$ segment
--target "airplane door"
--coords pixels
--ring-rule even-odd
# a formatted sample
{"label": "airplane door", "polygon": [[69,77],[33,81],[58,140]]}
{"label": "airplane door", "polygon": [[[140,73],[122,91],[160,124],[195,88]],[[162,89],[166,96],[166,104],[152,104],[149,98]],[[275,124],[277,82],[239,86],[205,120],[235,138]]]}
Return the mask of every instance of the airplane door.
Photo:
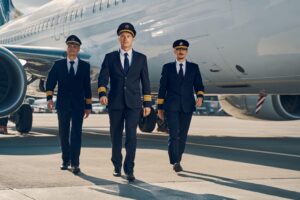
{"label": "airplane door", "polygon": [[203,79],[209,82],[213,85],[220,86],[227,85],[231,82],[235,81],[238,79],[235,75],[227,65],[221,54],[219,49],[217,49],[213,41],[209,36],[202,37],[191,39],[191,44],[189,48],[189,55],[191,60],[199,65]]}

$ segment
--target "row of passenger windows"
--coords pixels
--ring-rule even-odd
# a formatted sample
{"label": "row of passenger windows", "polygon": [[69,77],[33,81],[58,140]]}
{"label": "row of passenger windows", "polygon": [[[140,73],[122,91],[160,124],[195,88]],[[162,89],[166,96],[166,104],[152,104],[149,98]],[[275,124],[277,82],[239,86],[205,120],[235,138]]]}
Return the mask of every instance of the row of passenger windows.
{"label": "row of passenger windows", "polygon": [[121,2],[125,4],[126,0],[94,0],[93,5],[92,3],[92,8],[90,7],[86,8],[82,7],[75,8],[63,14],[59,14],[49,18],[46,20],[40,22],[39,24],[31,25],[27,27],[23,30],[14,35],[11,35],[5,38],[0,38],[0,43],[5,44],[7,44],[12,43],[30,36],[32,36],[44,31],[49,30],[59,25],[60,24],[65,24],[74,22],[79,21],[86,15],[87,15],[86,10],[90,11],[91,9],[92,13],[93,14],[97,14],[96,13],[101,11],[106,8],[110,8],[112,6],[116,6]]}

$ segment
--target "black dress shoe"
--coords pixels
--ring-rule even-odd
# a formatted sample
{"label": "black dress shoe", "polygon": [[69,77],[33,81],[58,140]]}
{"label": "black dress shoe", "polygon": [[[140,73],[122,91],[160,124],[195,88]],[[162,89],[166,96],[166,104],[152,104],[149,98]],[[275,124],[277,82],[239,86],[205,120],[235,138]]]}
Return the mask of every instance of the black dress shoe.
{"label": "black dress shoe", "polygon": [[135,175],[134,177],[133,173],[129,173],[131,174],[126,174],[126,178],[129,182],[133,182],[135,179]]}
{"label": "black dress shoe", "polygon": [[183,169],[180,164],[181,163],[176,163],[173,165],[173,169],[175,172],[179,172],[183,171]]}
{"label": "black dress shoe", "polygon": [[72,173],[76,175],[80,173],[81,171],[79,167],[77,166],[73,166],[72,169]]}
{"label": "black dress shoe", "polygon": [[68,163],[63,163],[60,167],[61,170],[67,170],[69,165],[71,164]]}
{"label": "black dress shoe", "polygon": [[121,170],[119,170],[115,169],[113,173],[113,176],[117,177],[121,177]]}

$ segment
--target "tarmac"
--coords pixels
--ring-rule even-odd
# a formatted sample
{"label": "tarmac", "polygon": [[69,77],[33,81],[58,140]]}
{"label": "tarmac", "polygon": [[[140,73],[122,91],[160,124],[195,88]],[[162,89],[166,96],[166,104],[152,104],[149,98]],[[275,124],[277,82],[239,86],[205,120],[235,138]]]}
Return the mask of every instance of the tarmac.
{"label": "tarmac", "polygon": [[34,114],[34,121],[32,131],[28,134],[20,134],[15,130],[14,124],[9,123],[9,135],[0,135],[0,200],[81,200],[116,199],[189,199],[211,200],[252,199],[300,199],[300,121],[253,121],[241,120],[230,117],[218,117],[194,116],[192,121],[185,153],[183,157],[182,164],[184,171],[177,174],[173,171],[168,159],[167,146],[168,135],[164,133],[138,133],[138,147],[136,155],[135,170],[136,182],[128,183],[124,177],[112,177],[113,167],[110,160],[111,149],[108,114],[92,115],[84,121],[82,150],[80,160],[82,173],[76,177],[69,171],[60,171],[61,156],[57,131],[57,114]]}

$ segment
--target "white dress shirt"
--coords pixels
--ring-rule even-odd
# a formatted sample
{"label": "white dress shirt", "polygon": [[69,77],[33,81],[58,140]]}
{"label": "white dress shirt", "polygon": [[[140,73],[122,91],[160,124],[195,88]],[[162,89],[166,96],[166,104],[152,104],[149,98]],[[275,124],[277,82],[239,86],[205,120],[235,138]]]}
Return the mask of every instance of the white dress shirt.
{"label": "white dress shirt", "polygon": [[128,56],[127,57],[129,61],[129,66],[131,66],[132,56],[132,49],[131,49],[127,52],[122,49],[120,49],[119,53],[120,51],[120,60],[123,68],[124,70],[124,63],[125,55],[123,54],[128,53]]}
{"label": "white dress shirt", "polygon": [[[76,56],[76,60],[75,58],[73,66],[75,74],[76,75],[77,70],[78,66],[78,62],[79,62],[78,58]],[[68,58],[67,57],[67,62],[68,72],[70,72],[70,68],[71,66],[70,61],[72,61]]]}
{"label": "white dress shirt", "polygon": [[183,67],[183,75],[185,75],[186,69],[186,60],[183,62],[182,63],[180,62],[176,59],[176,66],[177,74],[179,74],[180,66],[180,64],[183,64],[182,69]]}

